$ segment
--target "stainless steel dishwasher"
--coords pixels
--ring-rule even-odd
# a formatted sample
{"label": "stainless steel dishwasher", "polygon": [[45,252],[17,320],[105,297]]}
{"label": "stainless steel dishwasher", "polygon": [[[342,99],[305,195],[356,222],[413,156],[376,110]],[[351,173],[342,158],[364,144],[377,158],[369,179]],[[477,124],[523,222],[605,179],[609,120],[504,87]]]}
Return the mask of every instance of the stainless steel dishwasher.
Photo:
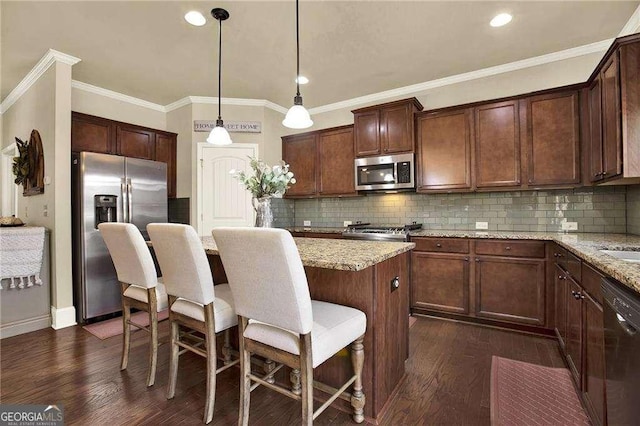
{"label": "stainless steel dishwasher", "polygon": [[604,313],[606,380],[607,422],[610,426],[639,424],[640,415],[640,296],[636,293],[619,283],[604,278],[601,285],[605,302],[603,307]]}

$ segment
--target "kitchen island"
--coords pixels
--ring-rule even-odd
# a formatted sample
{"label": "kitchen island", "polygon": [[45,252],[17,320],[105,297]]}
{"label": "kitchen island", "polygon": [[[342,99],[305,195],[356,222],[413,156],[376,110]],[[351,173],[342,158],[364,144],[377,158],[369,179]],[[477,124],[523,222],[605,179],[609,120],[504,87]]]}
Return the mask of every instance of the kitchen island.
{"label": "kitchen island", "polygon": [[[359,309],[367,315],[367,329],[364,340],[365,358],[363,373],[363,383],[366,400],[365,416],[370,422],[377,423],[382,419],[388,405],[405,374],[405,362],[408,357],[409,318],[409,289],[410,251],[415,247],[415,243],[362,241],[304,238],[295,238],[306,273],[312,299],[341,304]],[[335,387],[340,387],[352,374],[351,360],[347,351],[342,351],[314,370],[314,379]],[[213,237],[202,237],[203,246],[208,256],[216,284],[227,281]],[[333,405],[350,412],[350,405],[339,398]],[[316,391],[316,397],[322,396]]]}

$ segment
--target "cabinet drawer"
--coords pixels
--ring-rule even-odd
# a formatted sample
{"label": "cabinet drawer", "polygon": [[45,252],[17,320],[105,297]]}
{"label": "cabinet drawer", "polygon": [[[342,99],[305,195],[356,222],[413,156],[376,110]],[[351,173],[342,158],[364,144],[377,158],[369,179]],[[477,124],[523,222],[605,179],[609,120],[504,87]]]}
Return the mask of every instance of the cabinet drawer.
{"label": "cabinet drawer", "polygon": [[586,263],[582,263],[582,267],[581,276],[582,280],[581,284],[586,291],[594,300],[603,305],[603,298],[601,290],[601,283],[604,276],[596,270]]}
{"label": "cabinet drawer", "polygon": [[476,241],[476,254],[481,255],[491,255],[515,257],[541,258],[545,257],[545,246],[544,242],[536,241]]}
{"label": "cabinet drawer", "polygon": [[424,238],[419,237],[415,238],[410,238],[412,242],[416,243],[415,251],[441,252],[450,253],[469,253],[469,240],[464,239],[444,238]]}
{"label": "cabinet drawer", "polygon": [[577,257],[571,253],[567,252],[566,270],[568,275],[572,277],[578,284],[581,283],[581,260]]}

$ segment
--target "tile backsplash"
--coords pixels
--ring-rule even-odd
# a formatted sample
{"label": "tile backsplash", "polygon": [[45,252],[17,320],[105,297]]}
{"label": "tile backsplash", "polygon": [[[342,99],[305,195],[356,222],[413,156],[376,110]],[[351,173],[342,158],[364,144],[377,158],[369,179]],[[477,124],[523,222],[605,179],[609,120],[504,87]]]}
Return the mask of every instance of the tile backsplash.
{"label": "tile backsplash", "polygon": [[638,235],[640,235],[640,185],[635,185],[627,187],[627,232]]}
{"label": "tile backsplash", "polygon": [[[274,204],[275,226],[303,226],[303,221],[310,220],[313,227],[341,227],[346,220],[390,224],[421,223],[427,229],[446,229],[469,230],[475,229],[475,221],[488,222],[488,230],[521,231],[542,231],[553,232],[561,230],[561,222],[578,222],[578,232],[599,232],[622,233],[627,232],[627,188],[623,186],[581,188],[570,190],[525,191],[453,194],[428,194],[407,193],[393,194],[373,194],[361,197],[288,200],[279,200]],[[632,188],[636,213],[630,221],[638,234],[640,230],[640,186]]]}

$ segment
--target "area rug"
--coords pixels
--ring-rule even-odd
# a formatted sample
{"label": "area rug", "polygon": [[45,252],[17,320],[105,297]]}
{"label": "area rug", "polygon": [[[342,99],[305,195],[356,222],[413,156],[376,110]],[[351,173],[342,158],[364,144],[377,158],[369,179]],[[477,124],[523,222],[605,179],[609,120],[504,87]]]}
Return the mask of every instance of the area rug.
{"label": "area rug", "polygon": [[563,425],[590,425],[576,393],[569,370],[564,368],[551,368],[499,357],[493,355],[491,373],[491,425],[496,426]]}
{"label": "area rug", "polygon": [[[102,340],[115,336],[123,334],[122,317],[119,317],[84,326],[82,328]],[[145,327],[149,325],[148,313],[141,311],[131,314],[131,321],[134,323]],[[166,308],[165,310],[158,312],[158,321],[162,321],[168,318],[168,311]],[[130,330],[138,330],[137,328],[130,324]]]}

